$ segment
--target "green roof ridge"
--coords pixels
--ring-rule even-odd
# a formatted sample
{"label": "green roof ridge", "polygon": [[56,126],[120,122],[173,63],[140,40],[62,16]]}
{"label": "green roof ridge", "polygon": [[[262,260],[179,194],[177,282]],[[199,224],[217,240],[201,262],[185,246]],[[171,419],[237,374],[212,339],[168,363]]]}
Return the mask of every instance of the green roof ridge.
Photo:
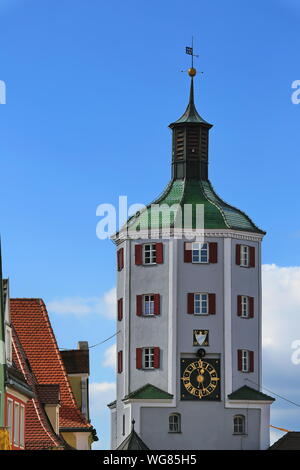
{"label": "green roof ridge", "polygon": [[124,397],[123,401],[129,399],[172,399],[173,395],[149,383],[145,385],[134,391],[129,393],[129,394]]}
{"label": "green roof ridge", "polygon": [[251,400],[255,401],[259,400],[264,401],[275,401],[275,398],[272,397],[252,388],[246,385],[228,395],[228,398],[232,400]]}

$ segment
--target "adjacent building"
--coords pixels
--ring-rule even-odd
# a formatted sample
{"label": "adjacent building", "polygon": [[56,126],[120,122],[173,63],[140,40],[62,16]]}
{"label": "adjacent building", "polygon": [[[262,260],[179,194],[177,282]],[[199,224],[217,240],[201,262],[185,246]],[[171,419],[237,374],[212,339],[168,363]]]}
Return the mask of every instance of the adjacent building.
{"label": "adjacent building", "polygon": [[117,249],[117,328],[120,332],[117,337],[117,400],[109,405],[111,412],[111,449],[128,448],[128,436],[132,435],[132,420],[135,421],[135,432],[147,448],[154,449],[267,449],[269,445],[269,412],[273,398],[261,392],[262,361],[261,262],[261,243],[265,233],[242,211],[223,201],[216,193],[209,179],[209,136],[212,126],[199,115],[194,104],[194,77],[197,72],[193,68],[188,71],[191,78],[189,103],[183,115],[169,126],[172,132],[172,177],[166,188],[153,204],[133,216],[114,238]]}

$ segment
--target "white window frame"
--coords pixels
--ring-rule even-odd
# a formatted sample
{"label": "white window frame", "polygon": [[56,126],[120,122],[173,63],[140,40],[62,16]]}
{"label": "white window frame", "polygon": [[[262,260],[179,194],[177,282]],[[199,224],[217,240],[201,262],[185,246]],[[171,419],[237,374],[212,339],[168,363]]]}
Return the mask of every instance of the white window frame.
{"label": "white window frame", "polygon": [[20,423],[20,438],[19,436],[20,447],[23,448],[25,447],[25,407],[26,406],[22,405],[20,407],[20,415],[19,419]]}
{"label": "white window frame", "polygon": [[181,433],[181,417],[180,413],[171,413],[169,416],[169,433]]}
{"label": "white window frame", "polygon": [[[194,314],[197,315],[208,315],[209,313],[209,294],[207,293],[194,293]],[[199,312],[195,311],[199,308]]]}
{"label": "white window frame", "polygon": [[233,419],[233,434],[238,435],[245,435],[246,433],[246,419],[244,415],[235,415]]}
{"label": "white window frame", "polygon": [[244,318],[248,318],[249,316],[249,297],[244,295],[242,295],[241,298],[241,316]]}
{"label": "white window frame", "polygon": [[247,267],[249,267],[250,263],[250,249],[248,245],[241,245],[240,250],[240,266]]}
{"label": "white window frame", "polygon": [[15,447],[19,447],[20,441],[20,405],[18,402],[14,402],[14,420],[13,418],[14,423],[13,442],[13,443]]}
{"label": "white window frame", "polygon": [[[146,265],[152,265],[157,264],[156,257],[156,243],[148,243],[143,245],[143,264]],[[149,261],[146,261],[146,253],[149,253]],[[149,247],[149,249],[147,248],[146,250],[146,247]]]}
{"label": "white window frame", "polygon": [[147,370],[151,370],[155,368],[154,365],[154,347],[144,347],[142,351],[142,363],[143,369]]}
{"label": "white window frame", "polygon": [[13,424],[13,400],[9,398],[7,400],[7,426],[9,433],[10,442],[12,443],[13,435],[12,436]]}
{"label": "white window frame", "polygon": [[5,331],[5,349],[6,357],[6,361],[10,366],[12,363],[12,332],[10,327],[8,326],[6,326]]}
{"label": "white window frame", "polygon": [[[192,245],[192,263],[199,264],[208,264],[209,262],[209,243],[207,242],[193,242]],[[196,251],[197,252],[199,253],[197,255]]]}
{"label": "white window frame", "polygon": [[247,350],[242,350],[242,372],[249,372],[250,363],[249,358],[249,351]]}
{"label": "white window frame", "polygon": [[143,315],[146,316],[153,316],[155,307],[154,294],[144,294],[143,297]]}

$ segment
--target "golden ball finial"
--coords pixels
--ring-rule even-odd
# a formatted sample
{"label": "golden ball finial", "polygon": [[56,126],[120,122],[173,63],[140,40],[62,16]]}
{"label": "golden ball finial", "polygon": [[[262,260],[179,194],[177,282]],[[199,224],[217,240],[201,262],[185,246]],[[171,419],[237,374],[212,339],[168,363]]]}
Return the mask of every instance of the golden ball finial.
{"label": "golden ball finial", "polygon": [[195,68],[189,68],[188,71],[188,73],[190,77],[194,77],[195,76],[197,72]]}

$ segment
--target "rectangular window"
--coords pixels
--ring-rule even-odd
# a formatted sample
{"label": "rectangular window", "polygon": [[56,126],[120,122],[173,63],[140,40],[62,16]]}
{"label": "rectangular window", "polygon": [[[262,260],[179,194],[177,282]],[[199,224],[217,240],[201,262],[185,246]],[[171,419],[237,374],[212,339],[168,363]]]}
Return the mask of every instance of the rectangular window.
{"label": "rectangular window", "polygon": [[153,244],[147,244],[143,245],[144,251],[143,256],[144,254],[144,264],[156,264],[156,245],[155,243]]}
{"label": "rectangular window", "polygon": [[241,256],[240,265],[243,266],[248,267],[249,265],[250,260],[249,253],[249,246],[243,245],[241,245]]}
{"label": "rectangular window", "polygon": [[209,261],[209,251],[208,247],[209,245],[208,243],[204,243],[194,242],[196,243],[192,243],[192,262],[195,263],[208,263]]}
{"label": "rectangular window", "polygon": [[9,433],[10,441],[11,443],[12,441],[12,432],[13,414],[13,401],[10,399],[8,399],[7,404],[7,425]]}
{"label": "rectangular window", "polygon": [[247,350],[242,350],[242,372],[248,372],[249,370],[249,351]]}
{"label": "rectangular window", "polygon": [[205,315],[209,313],[208,310],[208,294],[206,293],[195,293],[194,298],[194,314],[203,315]]}
{"label": "rectangular window", "polygon": [[148,295],[144,295],[144,314],[145,316],[150,315],[154,315],[155,312],[154,311],[155,304],[154,299],[154,294],[146,294]]}
{"label": "rectangular window", "polygon": [[9,364],[11,364],[12,360],[12,339],[11,328],[7,326],[6,329],[6,335],[5,339],[6,343],[6,359]]}
{"label": "rectangular window", "polygon": [[143,368],[146,369],[154,369],[154,348],[144,348],[143,351]]}
{"label": "rectangular window", "polygon": [[241,296],[242,306],[242,312],[241,316],[244,317],[248,317],[249,315],[249,297],[247,296]]}
{"label": "rectangular window", "polygon": [[22,404],[21,406],[20,411],[20,447],[23,447],[24,449],[25,441],[25,408]]}
{"label": "rectangular window", "polygon": [[19,403],[14,403],[14,445],[18,447],[19,445],[19,438],[20,428],[19,430],[20,424],[20,414],[19,416],[20,408]]}

